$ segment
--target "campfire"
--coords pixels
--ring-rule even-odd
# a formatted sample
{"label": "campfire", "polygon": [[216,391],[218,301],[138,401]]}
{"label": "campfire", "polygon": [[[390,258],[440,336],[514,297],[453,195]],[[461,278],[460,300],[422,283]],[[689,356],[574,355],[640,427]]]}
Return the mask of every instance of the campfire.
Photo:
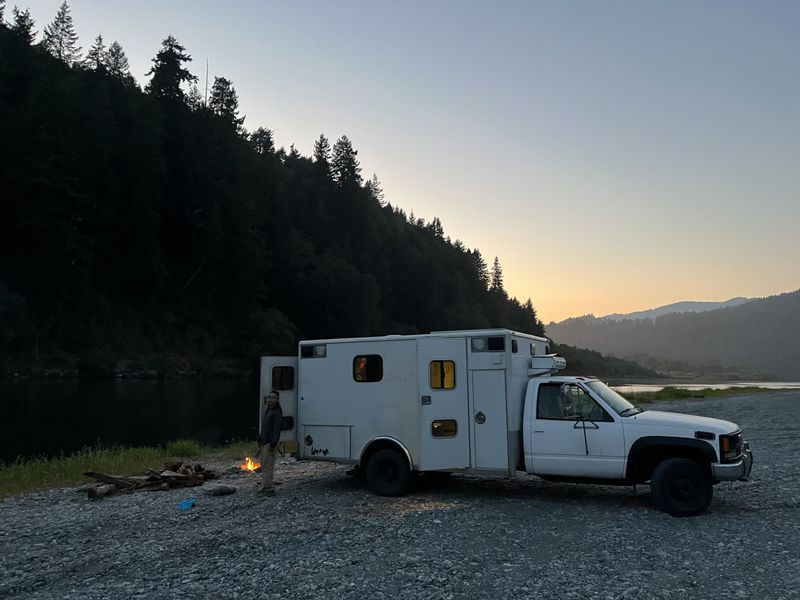
{"label": "campfire", "polygon": [[260,463],[256,462],[252,459],[249,456],[245,455],[245,460],[239,467],[241,471],[255,472],[262,467]]}

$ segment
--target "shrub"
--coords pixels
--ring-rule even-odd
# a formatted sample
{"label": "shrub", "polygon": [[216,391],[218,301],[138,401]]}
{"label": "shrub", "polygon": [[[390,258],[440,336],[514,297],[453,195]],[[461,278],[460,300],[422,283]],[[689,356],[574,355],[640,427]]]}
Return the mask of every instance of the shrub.
{"label": "shrub", "polygon": [[166,454],[171,457],[177,457],[188,458],[198,456],[202,454],[202,448],[198,443],[192,440],[174,440],[176,441],[169,442],[166,447]]}

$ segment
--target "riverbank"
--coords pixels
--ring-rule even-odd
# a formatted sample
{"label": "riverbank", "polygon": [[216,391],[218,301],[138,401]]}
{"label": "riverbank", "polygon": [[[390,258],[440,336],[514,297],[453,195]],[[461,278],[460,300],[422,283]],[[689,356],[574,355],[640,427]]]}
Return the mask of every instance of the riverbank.
{"label": "riverbank", "polygon": [[777,391],[775,389],[753,386],[718,388],[688,389],[671,386],[667,386],[660,390],[654,391],[626,393],[622,387],[615,388],[627,399],[634,404],[648,404],[656,402],[695,399],[723,398],[733,396],[768,393]]}
{"label": "riverbank", "polygon": [[[757,459],[750,481],[718,484],[709,514],[678,520],[653,508],[648,487],[596,486],[550,482],[522,474],[513,479],[481,478],[463,475],[421,481],[418,489],[400,498],[375,496],[348,473],[348,466],[280,458],[276,465],[277,494],[271,498],[255,494],[258,477],[230,472],[221,481],[238,487],[235,494],[213,497],[182,489],[124,495],[97,500],[61,488],[0,501],[0,597],[27,600],[99,600],[114,597],[144,599],[246,598],[341,599],[450,599],[536,598],[540,600],[638,598],[669,600],[712,597],[790,599],[797,598],[800,536],[800,477],[795,458],[798,434],[794,425],[800,393],[785,392],[677,402],[652,407],[729,420],[741,425]],[[176,506],[191,496],[198,503],[186,512]]]}
{"label": "riverbank", "polygon": [[147,447],[85,448],[68,456],[46,457],[18,461],[7,465],[0,465],[0,499],[11,496],[63,487],[75,487],[95,481],[83,475],[86,470],[121,475],[145,475],[149,469],[158,469],[163,463],[173,459],[189,459],[193,462],[208,464],[241,460],[245,454],[252,456],[257,449],[256,442],[242,441],[235,442],[219,447],[207,447],[190,440],[179,440],[162,447]]}

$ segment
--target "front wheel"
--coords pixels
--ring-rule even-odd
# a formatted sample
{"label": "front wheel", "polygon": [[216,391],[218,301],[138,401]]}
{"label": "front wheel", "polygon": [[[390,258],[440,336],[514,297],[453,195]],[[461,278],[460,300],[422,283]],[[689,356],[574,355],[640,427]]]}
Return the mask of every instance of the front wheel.
{"label": "front wheel", "polygon": [[651,480],[651,495],[656,506],[661,510],[673,516],[680,517],[699,515],[707,511],[713,498],[713,486],[706,468],[701,464],[692,460],[681,458],[670,458],[659,463],[653,473]]}
{"label": "front wheel", "polygon": [[411,474],[409,466],[405,458],[399,451],[390,448],[386,448],[376,452],[368,461],[366,469],[366,478],[369,488],[376,494],[384,496],[401,496],[407,492],[411,483]]}

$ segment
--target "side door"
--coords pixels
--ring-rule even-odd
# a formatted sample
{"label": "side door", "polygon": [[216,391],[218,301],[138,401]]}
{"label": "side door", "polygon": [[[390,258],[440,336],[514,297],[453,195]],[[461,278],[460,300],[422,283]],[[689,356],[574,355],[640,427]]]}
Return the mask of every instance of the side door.
{"label": "side door", "polygon": [[417,355],[419,379],[419,398],[421,419],[419,469],[426,470],[465,468],[469,466],[469,453],[468,388],[466,361],[466,340],[457,338],[422,338],[417,341]]}
{"label": "side door", "polygon": [[622,478],[624,469],[624,440],[621,419],[603,406],[582,387],[575,383],[548,382],[540,385],[538,389],[535,418],[531,421],[531,446],[533,458],[533,470],[534,474],[615,479]]}
{"label": "side door", "polygon": [[264,410],[264,398],[270,391],[275,390],[279,392],[279,401],[282,409],[283,421],[280,442],[297,442],[297,433],[298,363],[298,358],[294,356],[267,356],[261,358],[259,397],[258,425],[260,430],[261,416]]}

